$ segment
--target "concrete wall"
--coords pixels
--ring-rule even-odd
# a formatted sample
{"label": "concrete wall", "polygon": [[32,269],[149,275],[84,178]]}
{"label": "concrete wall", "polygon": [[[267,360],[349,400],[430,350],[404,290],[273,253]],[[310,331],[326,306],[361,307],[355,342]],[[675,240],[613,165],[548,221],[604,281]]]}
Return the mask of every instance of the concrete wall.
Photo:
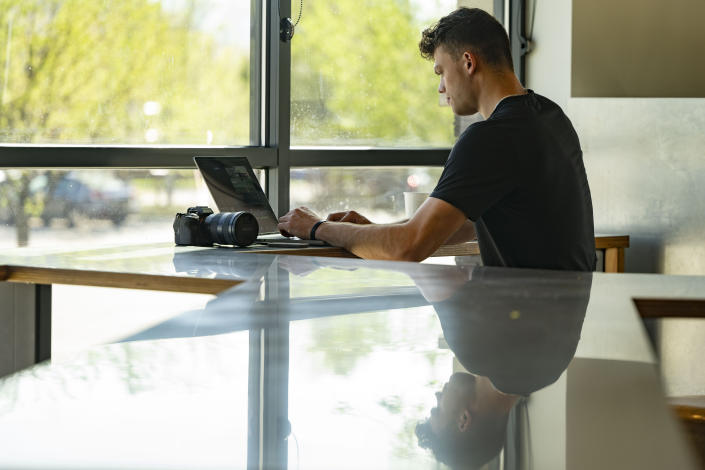
{"label": "concrete wall", "polygon": [[[672,274],[705,274],[705,98],[571,98],[571,75],[573,26],[572,3],[566,0],[538,0],[534,30],[535,47],[527,58],[527,86],[557,102],[570,117],[581,139],[586,167],[592,191],[597,232],[628,234],[632,237],[632,246],[627,250],[626,269],[633,272],[660,272]],[[663,8],[663,4],[654,0],[645,0],[643,8]],[[624,34],[630,34],[629,24],[624,24]],[[643,41],[643,48],[650,48],[650,41]]]}
{"label": "concrete wall", "polygon": [[[571,98],[572,30],[572,2],[567,0],[538,0],[534,30],[535,49],[527,57],[527,86],[557,102],[571,119],[580,137],[593,198],[596,232],[630,234],[631,246],[626,253],[626,270],[633,272],[658,272],[670,274],[705,274],[705,98]],[[705,320],[668,320],[661,323],[659,341],[662,372],[667,395],[705,394],[705,371],[701,366],[705,353]],[[644,0],[643,8],[663,9],[665,4],[652,0]],[[643,48],[650,48],[650,41],[643,41]],[[631,34],[626,23],[624,34]]]}

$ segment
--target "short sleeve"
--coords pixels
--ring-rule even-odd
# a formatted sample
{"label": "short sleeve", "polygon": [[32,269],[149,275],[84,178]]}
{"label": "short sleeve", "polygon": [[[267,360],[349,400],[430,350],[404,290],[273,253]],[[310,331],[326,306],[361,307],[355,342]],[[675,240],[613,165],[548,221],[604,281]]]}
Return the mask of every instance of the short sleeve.
{"label": "short sleeve", "polygon": [[451,151],[437,186],[430,196],[445,201],[464,212],[469,219],[476,221],[485,212],[515,188],[517,177],[517,171],[513,146],[508,142],[506,133],[503,135],[486,122],[480,122],[472,125],[463,133]]}

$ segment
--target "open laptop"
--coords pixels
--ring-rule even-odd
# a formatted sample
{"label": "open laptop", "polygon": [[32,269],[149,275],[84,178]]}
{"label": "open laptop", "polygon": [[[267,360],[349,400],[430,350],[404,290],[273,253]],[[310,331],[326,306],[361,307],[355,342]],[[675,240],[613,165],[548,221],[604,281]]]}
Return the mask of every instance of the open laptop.
{"label": "open laptop", "polygon": [[318,240],[303,240],[296,238],[288,238],[281,235],[277,228],[278,220],[246,157],[200,157],[193,158],[220,212],[228,212],[247,211],[255,216],[259,225],[259,235],[256,242],[278,247],[292,247],[325,246],[325,242]]}

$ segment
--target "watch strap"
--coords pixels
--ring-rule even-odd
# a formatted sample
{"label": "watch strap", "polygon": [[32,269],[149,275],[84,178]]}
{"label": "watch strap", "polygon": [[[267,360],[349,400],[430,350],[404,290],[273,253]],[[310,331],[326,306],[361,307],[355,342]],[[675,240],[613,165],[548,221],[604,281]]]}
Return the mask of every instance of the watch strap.
{"label": "watch strap", "polygon": [[317,240],[315,236],[317,230],[320,226],[322,224],[326,222],[326,220],[320,220],[316,222],[311,229],[309,239],[312,240]]}

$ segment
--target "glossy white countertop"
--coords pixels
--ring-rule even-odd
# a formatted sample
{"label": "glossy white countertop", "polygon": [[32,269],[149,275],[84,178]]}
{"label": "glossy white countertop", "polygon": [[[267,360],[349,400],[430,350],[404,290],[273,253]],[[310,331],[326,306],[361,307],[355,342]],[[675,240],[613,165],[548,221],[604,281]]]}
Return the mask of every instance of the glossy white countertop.
{"label": "glossy white countertop", "polygon": [[41,364],[0,380],[0,468],[244,468],[257,466],[261,450],[264,468],[438,468],[430,452],[419,447],[413,430],[437,403],[434,395],[455,371],[464,369],[491,380],[498,391],[529,396],[509,415],[512,447],[504,452],[522,453],[516,468],[691,468],[689,455],[664,402],[653,354],[631,299],[635,297],[705,298],[705,277],[571,273],[339,259],[244,254],[225,249],[178,248],[156,245],[75,253],[22,253],[0,258],[0,264],[108,270],[249,281],[220,294],[202,310],[186,312],[118,343],[95,347],[66,362]]}

